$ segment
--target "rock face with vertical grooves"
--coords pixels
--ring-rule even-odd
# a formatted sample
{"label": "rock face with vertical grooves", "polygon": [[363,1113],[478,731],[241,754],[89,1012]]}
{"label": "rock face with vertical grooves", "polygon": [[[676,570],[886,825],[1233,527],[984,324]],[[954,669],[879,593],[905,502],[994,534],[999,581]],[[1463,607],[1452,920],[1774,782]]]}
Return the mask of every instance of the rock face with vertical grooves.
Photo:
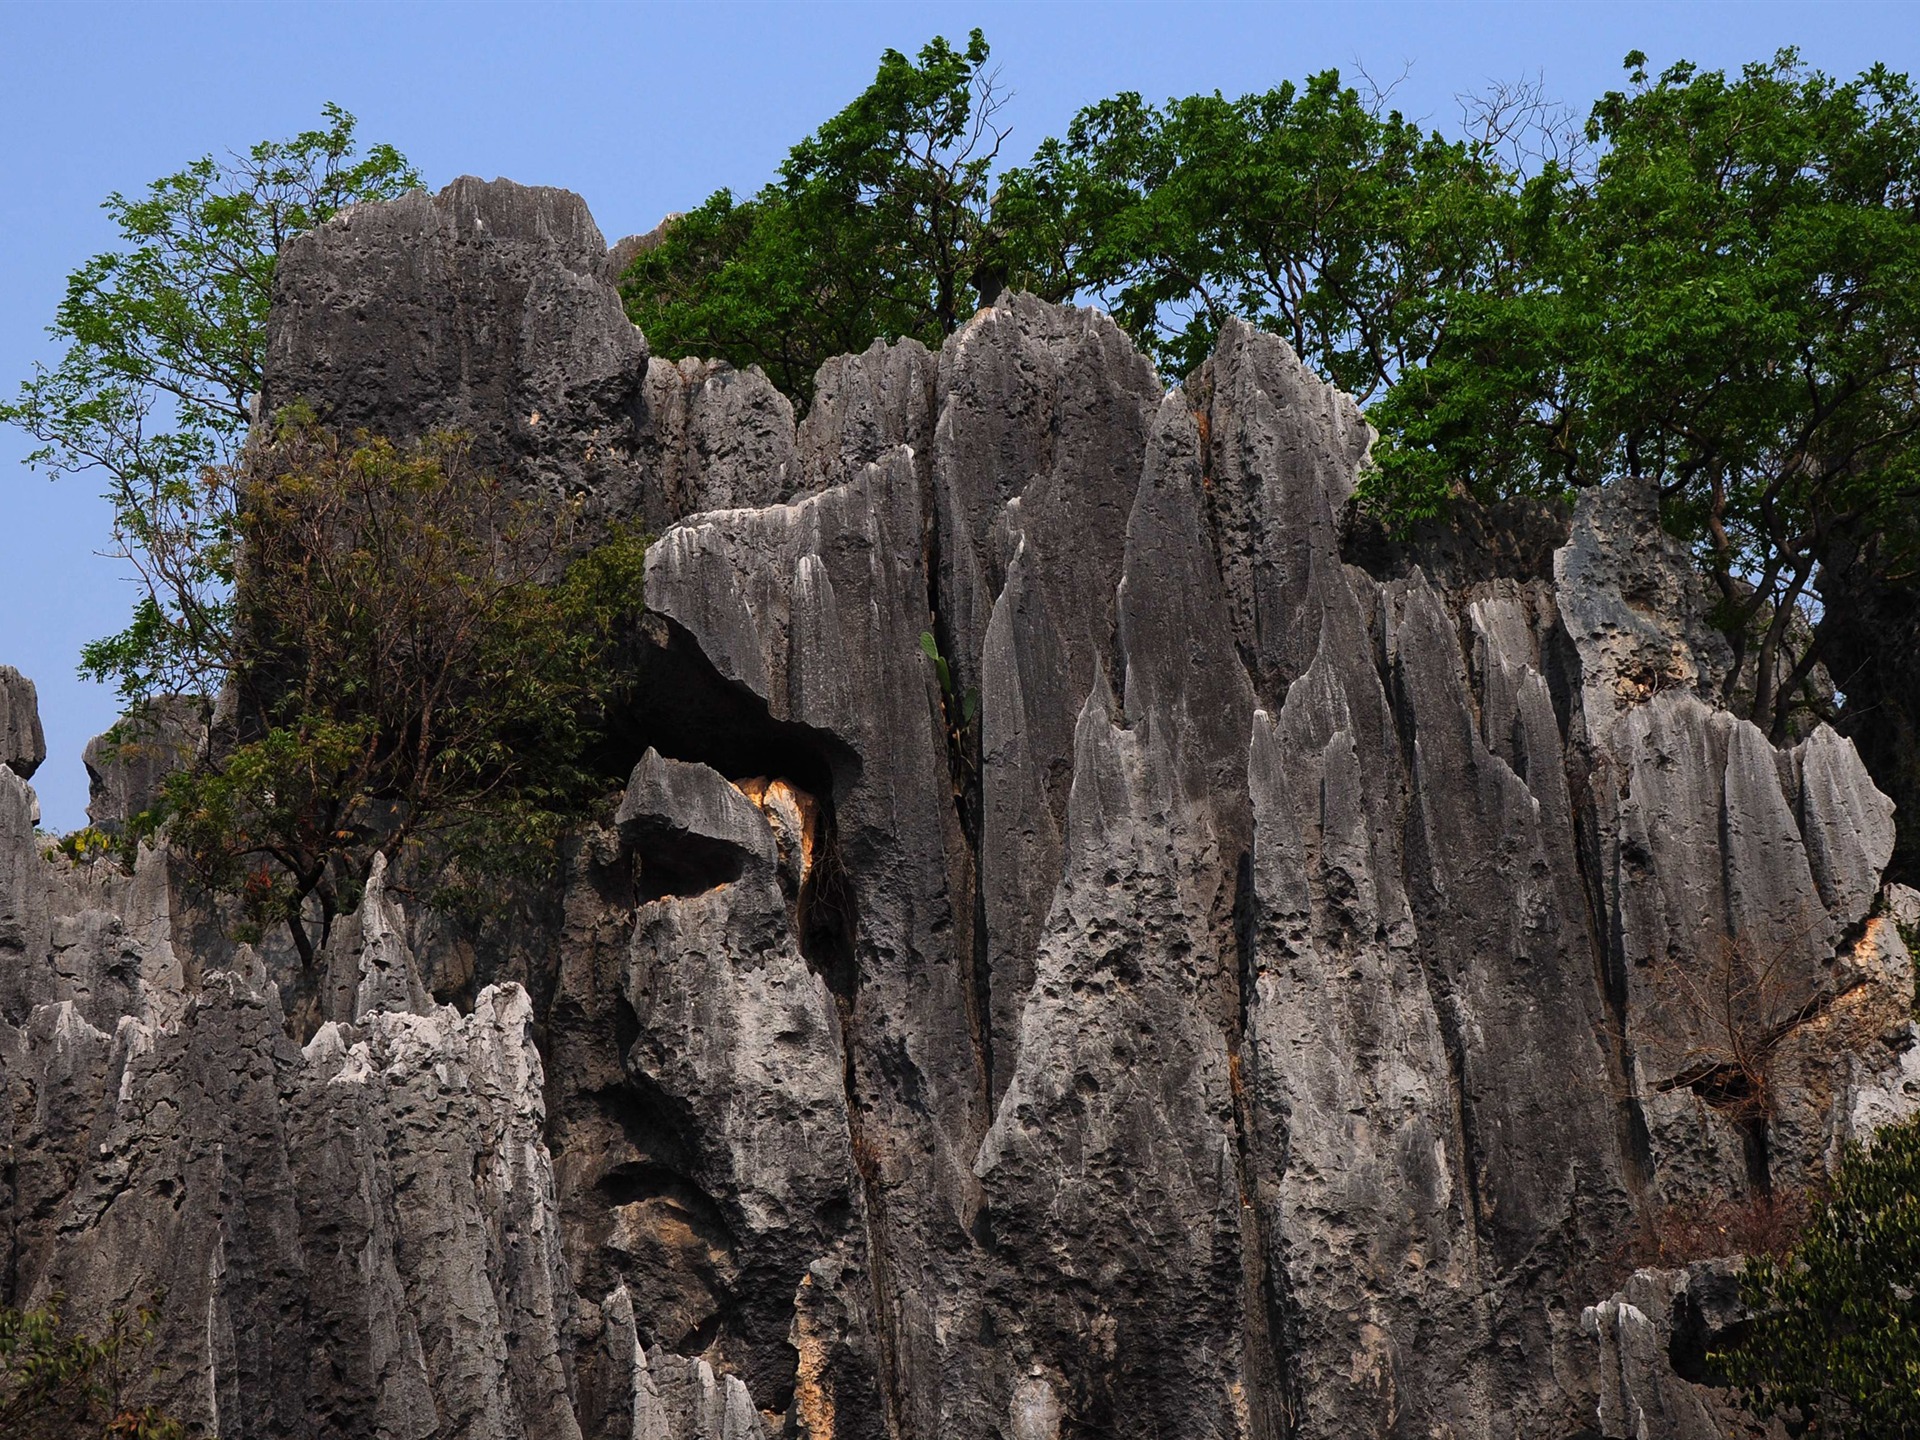
{"label": "rock face with vertical grooves", "polygon": [[[1170,390],[1105,316],[1008,295],[933,352],[910,340],[828,362],[804,420],[754,371],[651,357],[608,281],[605,243],[575,196],[463,179],[442,193],[352,210],[290,246],[278,271],[266,401],[399,438],[454,425],[510,484],[652,532],[630,779],[610,818],[571,839],[552,892],[515,898],[526,921],[479,940],[382,872],[305,975],[283,946],[225,943],[151,848],[130,868],[43,855],[23,768],[0,756],[0,1118],[12,1160],[0,1177],[8,1301],[60,1293],[88,1321],[161,1295],[152,1398],[217,1436],[730,1440],[766,1437],[1540,1437],[1710,1434],[1726,1413],[1687,1346],[1731,1323],[1725,1265],[1634,1272],[1635,1241],[1686,1213],[1816,1181],[1841,1143],[1916,1108],[1911,891],[1882,887],[1894,816],[1847,741],[1821,728],[1783,749],[1714,701],[1727,659],[1645,493],[1624,485],[1583,495],[1556,547],[1461,537],[1438,566],[1349,548],[1353,497],[1372,437],[1357,409],[1274,338],[1232,322],[1204,367]],[[0,672],[0,739],[38,733],[29,691]]]}

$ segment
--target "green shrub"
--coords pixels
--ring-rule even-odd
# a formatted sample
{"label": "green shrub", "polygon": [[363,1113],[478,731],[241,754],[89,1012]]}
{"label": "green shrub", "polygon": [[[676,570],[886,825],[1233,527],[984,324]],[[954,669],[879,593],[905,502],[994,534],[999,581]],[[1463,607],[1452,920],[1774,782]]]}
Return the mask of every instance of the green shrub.
{"label": "green shrub", "polygon": [[99,1340],[66,1325],[57,1296],[45,1306],[20,1310],[0,1308],[0,1436],[21,1440],[184,1440],[184,1429],[152,1406],[135,1407],[126,1397],[132,1360],[150,1342],[155,1313],[144,1309],[132,1317],[116,1313]]}
{"label": "green shrub", "polygon": [[1744,1299],[1758,1317],[1729,1349],[1713,1357],[1758,1415],[1797,1418],[1813,1434],[1845,1440],[1912,1440],[1920,1435],[1920,1118],[1880,1130],[1869,1149],[1850,1144],[1837,1167],[1828,1195],[1815,1205],[1805,1233],[1781,1261],[1762,1256],[1749,1261],[1743,1282]]}
{"label": "green shrub", "polygon": [[375,861],[431,844],[440,868],[469,877],[476,869],[526,873],[528,862],[552,854],[565,825],[622,776],[609,770],[608,725],[628,700],[632,673],[623,663],[640,617],[646,537],[620,528],[586,549],[571,509],[557,513],[519,501],[470,464],[460,438],[441,434],[405,447],[365,436],[351,445],[295,415],[251,461],[236,522],[241,559],[228,655],[230,730],[203,761],[171,776],[144,828],[167,824],[169,842],[204,887],[240,901],[242,939],[282,922],[309,966],[335,917],[356,907]]}

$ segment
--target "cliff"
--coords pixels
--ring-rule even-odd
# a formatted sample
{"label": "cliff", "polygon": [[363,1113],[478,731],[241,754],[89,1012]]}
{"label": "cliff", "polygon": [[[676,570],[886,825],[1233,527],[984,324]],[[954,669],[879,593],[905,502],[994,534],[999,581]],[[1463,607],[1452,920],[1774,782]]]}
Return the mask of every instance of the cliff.
{"label": "cliff", "polygon": [[[154,1397],[208,1435],[665,1440],[761,1437],[1706,1436],[1720,1411],[1674,1341],[1727,1311],[1724,1267],[1632,1274],[1638,1246],[1667,1223],[1817,1176],[1841,1141],[1913,1110],[1920,1086],[1907,925],[1920,896],[1882,884],[1894,823],[1849,742],[1822,728],[1786,750],[1712,702],[1723,657],[1686,566],[1632,486],[1585,493],[1544,544],[1452,543],[1355,564],[1348,511],[1371,435],[1356,409],[1270,336],[1230,323],[1209,363],[1171,390],[1104,315],[1009,296],[932,353],[911,340],[831,362],[802,422],[758,374],[651,358],[609,283],[606,244],[576,197],[464,179],[440,194],[351,210],[289,247],[277,277],[265,405],[303,396],[331,423],[396,436],[453,425],[515,486],[649,526],[646,698],[631,719],[634,771],[615,818],[569,848],[567,885],[482,944],[376,884],[311,981],[286,956],[222,942],[150,850],[132,873],[43,856],[24,773],[40,758],[29,689],[0,670],[0,1030],[7,1104],[0,1223],[14,1303],[60,1291],[83,1319],[163,1293]],[[927,630],[953,666],[949,695],[919,645]]]}

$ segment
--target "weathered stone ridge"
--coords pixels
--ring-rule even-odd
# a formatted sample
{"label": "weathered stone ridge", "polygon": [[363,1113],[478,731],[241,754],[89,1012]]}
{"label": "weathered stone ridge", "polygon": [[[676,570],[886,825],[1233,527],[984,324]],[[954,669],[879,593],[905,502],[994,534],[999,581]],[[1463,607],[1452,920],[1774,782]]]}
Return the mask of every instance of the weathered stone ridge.
{"label": "weathered stone ridge", "polygon": [[[646,697],[631,722],[633,774],[611,824],[582,833],[540,918],[483,947],[377,879],[307,977],[283,950],[221,943],[151,849],[131,872],[43,856],[25,778],[0,765],[0,1046],[10,1164],[0,1178],[8,1299],[66,1293],[84,1318],[163,1294],[154,1395],[204,1434],[661,1440],[1177,1437],[1653,1437],[1715,1433],[1721,1402],[1671,1364],[1677,1324],[1727,1324],[1725,1266],[1633,1275],[1634,1244],[1674,1214],[1812,1180],[1844,1141],[1916,1108],[1912,891],[1882,888],[1894,818],[1847,741],[1823,729],[1784,750],[1713,701],[1726,659],[1645,492],[1624,485],[1583,495],[1550,564],[1348,564],[1352,500],[1372,437],[1353,402],[1306,371],[1282,341],[1233,322],[1200,372],[1169,389],[1106,316],[1008,295],[933,352],[910,340],[829,362],[803,420],[757,373],[651,357],[607,280],[605,243],[575,196],[463,179],[443,193],[352,211],[291,245],[278,273],[266,399],[395,436],[456,425],[510,482],[649,529]],[[36,728],[0,671],[0,740]],[[1739,1073],[1734,1038],[1759,1033],[1770,1073]],[[921,635],[952,667],[943,690]]]}

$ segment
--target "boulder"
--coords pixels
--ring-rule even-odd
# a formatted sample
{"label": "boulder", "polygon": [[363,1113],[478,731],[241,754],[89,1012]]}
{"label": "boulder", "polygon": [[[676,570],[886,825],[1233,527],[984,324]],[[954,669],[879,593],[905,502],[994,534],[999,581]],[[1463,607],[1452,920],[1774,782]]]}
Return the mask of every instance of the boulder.
{"label": "boulder", "polygon": [[207,713],[205,704],[194,697],[159,697],[117,723],[112,729],[88,742],[83,757],[89,779],[88,819],[95,828],[115,836],[136,818],[153,807],[168,776],[191,763],[206,745]]}

